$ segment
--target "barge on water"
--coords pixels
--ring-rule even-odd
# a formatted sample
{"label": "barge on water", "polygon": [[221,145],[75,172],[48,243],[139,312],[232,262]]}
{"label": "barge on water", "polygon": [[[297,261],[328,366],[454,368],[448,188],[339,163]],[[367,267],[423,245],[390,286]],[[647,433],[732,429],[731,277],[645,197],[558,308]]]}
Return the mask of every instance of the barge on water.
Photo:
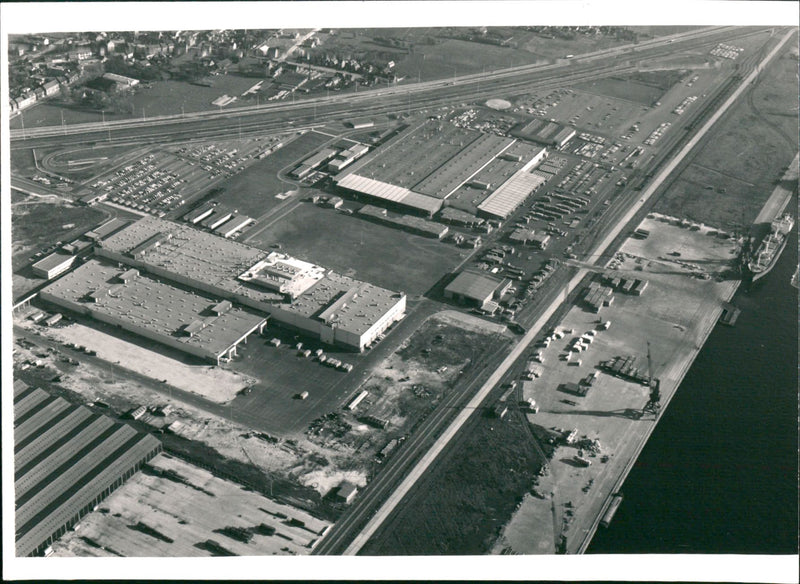
{"label": "barge on water", "polygon": [[723,303],[723,311],[720,317],[720,323],[727,326],[734,326],[742,310],[729,303]]}
{"label": "barge on water", "polygon": [[602,517],[600,524],[602,527],[607,528],[610,524],[619,507],[623,500],[623,493],[618,493],[613,495],[610,503]]}

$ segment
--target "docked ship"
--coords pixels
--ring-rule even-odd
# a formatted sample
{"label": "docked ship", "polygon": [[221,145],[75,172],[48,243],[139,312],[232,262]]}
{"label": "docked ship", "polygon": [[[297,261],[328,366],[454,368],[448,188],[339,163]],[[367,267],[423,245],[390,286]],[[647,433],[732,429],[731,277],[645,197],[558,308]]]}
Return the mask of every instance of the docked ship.
{"label": "docked ship", "polygon": [[758,247],[752,254],[746,264],[752,280],[754,282],[760,279],[771,271],[784,249],[790,233],[794,225],[794,220],[788,213],[772,221],[769,234],[764,239]]}

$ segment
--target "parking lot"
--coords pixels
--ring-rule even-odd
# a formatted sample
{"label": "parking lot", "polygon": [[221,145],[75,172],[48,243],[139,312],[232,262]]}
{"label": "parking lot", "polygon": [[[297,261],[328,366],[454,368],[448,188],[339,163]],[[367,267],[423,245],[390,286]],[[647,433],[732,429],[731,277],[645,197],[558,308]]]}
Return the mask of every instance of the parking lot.
{"label": "parking lot", "polygon": [[177,147],[164,147],[151,151],[143,157],[94,180],[90,186],[98,191],[108,193],[109,201],[146,213],[162,217],[175,210],[220,179],[233,176],[241,171],[260,155],[271,149],[271,144],[278,139],[273,138],[265,141],[251,139],[218,143],[195,144]]}

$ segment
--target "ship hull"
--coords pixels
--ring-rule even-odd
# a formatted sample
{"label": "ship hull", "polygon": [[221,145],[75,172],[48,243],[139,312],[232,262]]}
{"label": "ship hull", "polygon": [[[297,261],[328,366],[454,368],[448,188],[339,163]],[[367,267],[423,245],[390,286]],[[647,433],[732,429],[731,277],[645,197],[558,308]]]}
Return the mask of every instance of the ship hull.
{"label": "ship hull", "polygon": [[784,236],[779,248],[777,249],[768,265],[764,269],[756,271],[752,270],[748,264],[748,271],[750,275],[751,282],[754,283],[767,275],[773,268],[783,252],[789,237]]}

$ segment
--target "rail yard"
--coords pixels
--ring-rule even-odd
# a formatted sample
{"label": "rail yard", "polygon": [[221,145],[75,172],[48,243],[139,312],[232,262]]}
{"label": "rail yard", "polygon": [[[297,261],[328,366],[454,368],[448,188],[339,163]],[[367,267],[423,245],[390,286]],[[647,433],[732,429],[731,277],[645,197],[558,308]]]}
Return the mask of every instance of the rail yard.
{"label": "rail yard", "polygon": [[[108,418],[160,441],[160,452],[85,498],[86,485],[97,486],[93,469],[69,483],[41,517],[56,526],[32,556],[188,556],[476,554],[581,554],[622,503],[621,486],[693,361],[746,275],[744,260],[756,244],[755,216],[720,222],[735,211],[702,214],[706,196],[725,209],[738,205],[706,174],[734,174],[699,155],[746,98],[752,105],[759,78],[797,62],[797,28],[700,27],[538,63],[424,81],[383,71],[388,81],[366,88],[366,72],[350,79],[355,90],[322,97],[324,66],[297,69],[297,49],[356,39],[318,30],[283,34],[276,58],[265,45],[254,52],[285,93],[260,105],[217,104],[215,110],[49,127],[16,127],[11,131],[14,297],[14,379],[42,392],[38,406],[15,384],[15,429],[47,416],[62,434],[21,437],[14,445],[57,462],[80,457],[84,428]],[[786,186],[780,204],[766,202],[771,186],[750,184],[747,212],[764,206],[764,224],[781,215],[798,186]],[[796,157],[798,144],[784,138],[763,167],[777,182]],[[497,468],[516,468],[514,479],[497,488]],[[798,119],[775,97],[772,106],[787,124]],[[475,442],[493,432],[494,452],[475,451]],[[692,196],[691,213],[677,213],[675,199]],[[91,413],[70,430],[78,406]],[[24,487],[29,465],[15,469]],[[404,47],[381,36],[374,42]],[[518,456],[509,441],[523,441]]]}

